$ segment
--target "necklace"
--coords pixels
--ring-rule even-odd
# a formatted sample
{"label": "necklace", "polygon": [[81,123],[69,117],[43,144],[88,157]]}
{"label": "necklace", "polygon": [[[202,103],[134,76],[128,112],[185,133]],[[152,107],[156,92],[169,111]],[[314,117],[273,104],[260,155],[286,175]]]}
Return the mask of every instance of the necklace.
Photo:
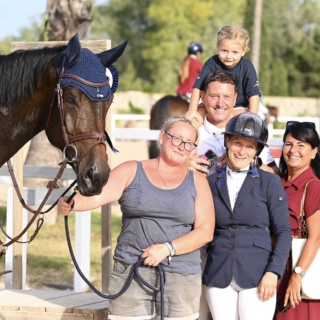
{"label": "necklace", "polygon": [[180,166],[178,173],[174,178],[167,182],[164,181],[161,176],[158,170],[159,159],[159,157],[157,158],[158,160],[156,163],[156,170],[159,176],[163,183],[163,186],[167,186],[167,184],[171,182],[178,177],[179,174],[181,169],[181,163]]}

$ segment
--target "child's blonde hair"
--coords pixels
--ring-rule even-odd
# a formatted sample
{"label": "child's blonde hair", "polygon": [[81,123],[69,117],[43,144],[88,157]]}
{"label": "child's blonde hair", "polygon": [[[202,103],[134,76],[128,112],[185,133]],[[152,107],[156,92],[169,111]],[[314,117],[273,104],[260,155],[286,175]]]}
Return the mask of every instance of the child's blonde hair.
{"label": "child's blonde hair", "polygon": [[249,51],[248,45],[250,40],[249,34],[247,30],[239,26],[233,25],[224,25],[217,33],[216,44],[217,50],[222,40],[234,40],[238,42],[243,46],[243,50]]}

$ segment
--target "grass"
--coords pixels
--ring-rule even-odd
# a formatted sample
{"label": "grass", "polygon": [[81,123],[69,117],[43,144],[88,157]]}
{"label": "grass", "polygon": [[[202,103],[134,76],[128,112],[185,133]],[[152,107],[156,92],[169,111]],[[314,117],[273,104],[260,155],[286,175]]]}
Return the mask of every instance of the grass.
{"label": "grass", "polygon": [[[37,237],[32,243],[28,245],[27,262],[27,285],[33,289],[40,289],[44,283],[55,283],[73,286],[73,264],[68,250],[65,233],[64,224],[64,219],[61,219],[57,224],[49,226],[44,224]],[[96,287],[101,290],[101,214],[98,212],[92,212],[91,219],[91,280]],[[122,223],[120,216],[112,215],[112,248],[114,252],[116,240],[121,230]],[[69,222],[70,238],[74,240],[75,222],[75,217],[73,213],[69,217]],[[0,259],[0,272],[5,270],[4,259]],[[3,212],[5,212],[5,207],[0,207],[0,220],[3,221]]]}

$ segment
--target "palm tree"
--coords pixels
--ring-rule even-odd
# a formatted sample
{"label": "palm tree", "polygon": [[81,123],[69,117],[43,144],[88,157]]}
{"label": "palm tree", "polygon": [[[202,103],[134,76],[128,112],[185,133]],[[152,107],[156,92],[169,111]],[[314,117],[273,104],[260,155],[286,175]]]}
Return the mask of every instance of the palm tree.
{"label": "palm tree", "polygon": [[[51,29],[49,31],[49,41],[68,41],[74,34],[78,33],[80,40],[86,40],[88,36],[90,30],[90,26],[92,21],[91,17],[92,5],[92,1],[86,0],[47,0],[47,6],[45,14],[48,14],[48,19],[45,24],[47,30],[50,24]],[[42,35],[42,41],[43,39],[43,33]]]}

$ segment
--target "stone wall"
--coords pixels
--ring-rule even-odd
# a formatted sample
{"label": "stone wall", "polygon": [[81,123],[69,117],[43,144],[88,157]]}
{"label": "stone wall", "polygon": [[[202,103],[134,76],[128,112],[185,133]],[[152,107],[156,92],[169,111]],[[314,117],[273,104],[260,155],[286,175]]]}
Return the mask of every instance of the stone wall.
{"label": "stone wall", "polygon": [[280,116],[320,116],[320,99],[314,98],[309,98],[287,97],[280,97],[264,96],[264,103],[267,105],[278,107],[279,115]]}
{"label": "stone wall", "polygon": [[135,107],[138,107],[144,110],[145,114],[149,114],[153,105],[154,105],[156,101],[157,101],[165,95],[165,94],[158,93],[152,94],[135,91],[129,91],[127,92],[119,92],[115,93],[114,99],[114,103],[112,104],[111,109],[112,113],[118,113],[117,110],[120,109],[125,109],[129,110],[129,105],[130,101]]}
{"label": "stone wall", "polygon": [[[320,116],[320,99],[312,98],[283,97],[264,96],[264,103],[268,105],[278,107],[279,112],[279,116]],[[165,95],[160,93],[152,94],[135,91],[130,91],[128,92],[119,92],[115,94],[114,102],[112,105],[112,113],[118,113],[117,110],[120,109],[129,109],[129,102],[131,101],[133,105],[142,109],[143,109],[146,114],[149,114],[151,109],[155,102]]]}

